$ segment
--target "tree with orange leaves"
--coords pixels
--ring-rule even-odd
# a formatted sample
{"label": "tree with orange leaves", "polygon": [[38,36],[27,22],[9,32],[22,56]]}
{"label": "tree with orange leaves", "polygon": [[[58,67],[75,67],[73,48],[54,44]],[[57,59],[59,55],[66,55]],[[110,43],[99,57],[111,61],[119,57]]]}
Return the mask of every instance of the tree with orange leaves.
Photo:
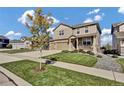
{"label": "tree with orange leaves", "polygon": [[[27,17],[30,19],[30,23],[25,22],[27,23],[25,23],[28,28],[30,31],[32,35],[29,39],[32,43],[31,44],[32,49],[36,49],[36,48],[40,49],[41,56],[42,58],[42,51],[44,47],[48,45],[49,41],[48,43],[49,39],[49,34],[51,33],[47,31],[53,23],[53,19],[52,19],[50,14],[43,14],[42,10],[41,8],[38,8],[35,10],[35,14],[33,15],[27,14]],[[45,69],[41,66],[41,62],[40,65],[40,70]]]}

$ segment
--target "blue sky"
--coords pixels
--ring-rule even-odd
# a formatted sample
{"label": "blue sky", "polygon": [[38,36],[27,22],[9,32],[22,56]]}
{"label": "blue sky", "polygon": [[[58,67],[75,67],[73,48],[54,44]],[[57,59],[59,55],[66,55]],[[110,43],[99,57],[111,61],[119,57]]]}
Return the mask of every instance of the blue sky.
{"label": "blue sky", "polygon": [[[94,21],[99,22],[101,28],[103,32],[102,38],[102,42],[104,43],[108,43],[111,42],[110,30],[112,22],[113,23],[120,22],[124,21],[124,9],[122,6],[121,8],[117,7],[82,7],[78,8],[74,7],[68,7],[70,8],[64,7],[59,8],[53,7],[44,7],[43,10],[44,13],[51,13],[53,18],[54,18],[54,23],[51,29],[55,28],[59,23],[66,23],[71,25],[83,23],[88,22],[92,22]],[[23,23],[23,21],[27,21],[26,17],[25,16],[26,12],[32,14],[34,9],[36,8],[23,8],[25,7],[17,8],[9,8],[5,7],[7,8],[0,8],[0,35],[4,35],[11,39],[18,39],[22,36],[29,36],[30,34],[30,33]]]}

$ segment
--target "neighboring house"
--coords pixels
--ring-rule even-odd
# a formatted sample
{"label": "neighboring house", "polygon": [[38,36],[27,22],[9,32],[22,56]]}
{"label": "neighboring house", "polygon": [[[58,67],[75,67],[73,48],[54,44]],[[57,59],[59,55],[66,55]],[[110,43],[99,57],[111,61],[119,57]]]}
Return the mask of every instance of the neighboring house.
{"label": "neighboring house", "polygon": [[112,24],[111,32],[112,36],[112,45],[113,49],[117,49],[120,53],[122,55],[124,55],[124,22],[122,22],[118,23]]}
{"label": "neighboring house", "polygon": [[9,39],[7,37],[0,35],[0,48],[6,48],[6,47],[9,43]]}
{"label": "neighboring house", "polygon": [[70,51],[74,50],[83,49],[85,51],[94,51],[92,52],[97,53],[100,49],[100,38],[101,30],[99,24],[97,23],[91,22],[93,23],[85,23],[77,25],[72,26],[65,24],[62,23],[56,27],[53,31],[54,31],[54,36],[52,40],[50,40],[50,42],[49,49],[58,50],[70,50]]}
{"label": "neighboring house", "polygon": [[13,40],[9,42],[11,43],[9,44],[12,44],[12,49],[17,49],[26,48],[30,48],[30,42],[28,41],[15,40]]}

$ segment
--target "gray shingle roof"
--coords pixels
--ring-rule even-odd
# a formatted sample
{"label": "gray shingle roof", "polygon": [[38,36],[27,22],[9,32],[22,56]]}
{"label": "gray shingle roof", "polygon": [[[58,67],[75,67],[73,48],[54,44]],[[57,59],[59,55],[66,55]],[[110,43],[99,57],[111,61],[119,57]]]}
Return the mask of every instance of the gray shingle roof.
{"label": "gray shingle roof", "polygon": [[8,39],[8,38],[2,35],[0,35],[0,39]]}
{"label": "gray shingle roof", "polygon": [[85,23],[74,25],[72,25],[73,28],[84,27],[82,26],[94,25],[98,23],[92,22],[88,22],[90,23]]}
{"label": "gray shingle roof", "polygon": [[120,23],[115,23],[111,25],[114,27],[116,27],[122,25],[120,24],[124,24],[124,22],[118,22]]}
{"label": "gray shingle roof", "polygon": [[99,24],[100,23],[92,22],[88,22],[90,23],[85,23],[74,25],[70,26],[70,25],[64,23],[60,23],[53,31],[57,30],[55,29],[57,28],[61,25],[64,25],[69,27],[73,29],[79,28],[85,26],[93,25],[97,25],[97,27],[99,31],[100,35],[101,34],[101,30]]}
{"label": "gray shingle roof", "polygon": [[112,24],[111,30],[111,34],[113,34],[114,30],[114,28],[119,26],[123,24],[124,24],[124,22],[120,22]]}

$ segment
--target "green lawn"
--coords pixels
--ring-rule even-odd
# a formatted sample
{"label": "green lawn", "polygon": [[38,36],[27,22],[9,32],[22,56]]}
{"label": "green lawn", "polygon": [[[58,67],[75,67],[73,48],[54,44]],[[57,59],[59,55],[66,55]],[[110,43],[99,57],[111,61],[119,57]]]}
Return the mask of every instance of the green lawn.
{"label": "green lawn", "polygon": [[42,72],[35,72],[34,69],[35,68],[40,65],[39,64],[39,63],[27,60],[22,60],[24,61],[19,61],[3,64],[1,65],[5,68],[16,74],[27,81],[33,85],[42,86],[42,85],[47,86],[81,86],[79,85],[86,86],[92,86],[90,85],[97,86],[101,86],[106,85],[106,86],[110,85],[112,86],[119,85],[117,86],[124,85],[123,83],[121,83],[105,79],[99,77],[91,76],[93,75],[84,74],[77,72],[61,68],[56,67],[49,65],[46,66],[46,71]]}
{"label": "green lawn", "polygon": [[82,65],[90,67],[94,66],[97,61],[97,58],[91,55],[76,53],[61,53],[63,52],[51,55],[44,57],[42,57],[48,59],[55,58],[59,61],[67,62],[70,63]]}
{"label": "green lawn", "polygon": [[5,53],[13,54],[16,53],[20,53],[34,51],[30,49],[11,49],[13,50],[8,50],[0,51],[0,52]]}
{"label": "green lawn", "polygon": [[116,61],[122,66],[123,70],[124,73],[124,58],[121,58]]}

